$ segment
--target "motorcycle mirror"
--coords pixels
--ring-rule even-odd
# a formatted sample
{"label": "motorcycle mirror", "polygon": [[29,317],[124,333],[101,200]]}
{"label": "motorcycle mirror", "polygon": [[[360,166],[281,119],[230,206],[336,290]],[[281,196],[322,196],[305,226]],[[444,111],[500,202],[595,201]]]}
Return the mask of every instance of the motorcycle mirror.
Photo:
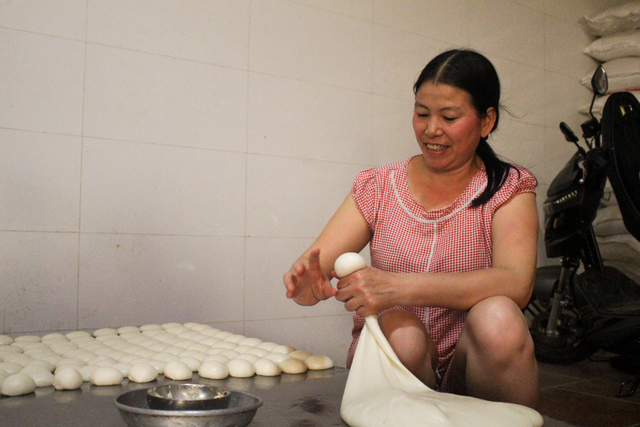
{"label": "motorcycle mirror", "polygon": [[599,65],[593,75],[591,81],[591,85],[593,90],[595,94],[600,95],[604,95],[608,90],[608,80],[606,71],[602,65]]}

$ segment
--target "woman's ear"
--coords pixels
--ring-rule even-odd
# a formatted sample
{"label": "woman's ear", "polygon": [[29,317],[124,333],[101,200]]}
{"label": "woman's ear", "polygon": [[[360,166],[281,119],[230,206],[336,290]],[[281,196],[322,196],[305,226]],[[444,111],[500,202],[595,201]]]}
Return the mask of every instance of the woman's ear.
{"label": "woman's ear", "polygon": [[497,117],[497,113],[493,106],[486,110],[486,114],[481,118],[481,134],[484,139],[490,134],[494,127]]}

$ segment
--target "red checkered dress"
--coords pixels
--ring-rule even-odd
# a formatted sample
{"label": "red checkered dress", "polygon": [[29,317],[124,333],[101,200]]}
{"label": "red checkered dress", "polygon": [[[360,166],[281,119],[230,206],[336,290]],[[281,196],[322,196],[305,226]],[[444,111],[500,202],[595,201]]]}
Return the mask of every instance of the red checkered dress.
{"label": "red checkered dress", "polygon": [[[373,267],[392,272],[462,272],[489,268],[492,264],[491,224],[494,213],[502,204],[515,195],[527,192],[535,192],[537,182],[532,174],[520,167],[511,171],[504,185],[489,202],[477,208],[469,208],[470,203],[486,188],[486,174],[484,168],[476,173],[463,193],[448,207],[427,212],[410,196],[407,179],[407,160],[359,172],[352,188],[353,197],[374,234],[370,243],[371,261]],[[398,306],[415,314],[422,320],[437,346],[439,358],[437,366],[437,374],[440,391],[456,391],[457,387],[449,382],[446,374],[466,317],[466,312],[436,307]],[[364,318],[354,314],[353,341],[348,353],[347,366],[351,364],[359,336],[364,324]]]}

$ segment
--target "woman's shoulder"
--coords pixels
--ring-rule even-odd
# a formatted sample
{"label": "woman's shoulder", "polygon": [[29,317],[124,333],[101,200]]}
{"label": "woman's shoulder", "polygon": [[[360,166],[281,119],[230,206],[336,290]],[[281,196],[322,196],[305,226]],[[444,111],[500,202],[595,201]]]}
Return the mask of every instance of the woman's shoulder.
{"label": "woman's shoulder", "polygon": [[516,164],[509,164],[512,166],[507,175],[503,185],[496,195],[498,199],[506,199],[522,193],[535,193],[538,183],[538,182],[534,175],[526,168]]}
{"label": "woman's shoulder", "polygon": [[405,159],[405,160],[388,163],[361,171],[358,175],[357,180],[362,180],[369,181],[374,180],[380,182],[384,182],[390,177],[392,172],[395,174],[398,173],[402,173],[406,174],[407,165],[410,159]]}

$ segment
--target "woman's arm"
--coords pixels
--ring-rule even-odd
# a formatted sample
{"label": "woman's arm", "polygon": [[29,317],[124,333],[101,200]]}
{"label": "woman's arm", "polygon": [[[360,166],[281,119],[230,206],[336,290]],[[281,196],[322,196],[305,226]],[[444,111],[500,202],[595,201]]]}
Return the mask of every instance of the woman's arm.
{"label": "woman's arm", "polygon": [[367,222],[358,208],[351,194],[349,194],[327,224],[322,232],[308,250],[304,252],[283,277],[284,284],[286,288],[286,296],[301,305],[312,305],[335,295],[336,291],[330,283],[333,266],[337,257],[346,252],[360,252],[370,240],[372,234]]}
{"label": "woman's arm", "polygon": [[493,259],[491,268],[467,272],[453,273],[390,273],[371,268],[361,270],[339,281],[337,287],[336,299],[345,302],[345,308],[362,316],[376,313],[399,304],[448,308],[462,310],[468,310],[480,301],[492,296],[501,295],[510,297],[521,307],[526,306],[532,292],[537,260],[538,219],[534,193],[523,193],[511,199],[496,211],[492,223]]}

